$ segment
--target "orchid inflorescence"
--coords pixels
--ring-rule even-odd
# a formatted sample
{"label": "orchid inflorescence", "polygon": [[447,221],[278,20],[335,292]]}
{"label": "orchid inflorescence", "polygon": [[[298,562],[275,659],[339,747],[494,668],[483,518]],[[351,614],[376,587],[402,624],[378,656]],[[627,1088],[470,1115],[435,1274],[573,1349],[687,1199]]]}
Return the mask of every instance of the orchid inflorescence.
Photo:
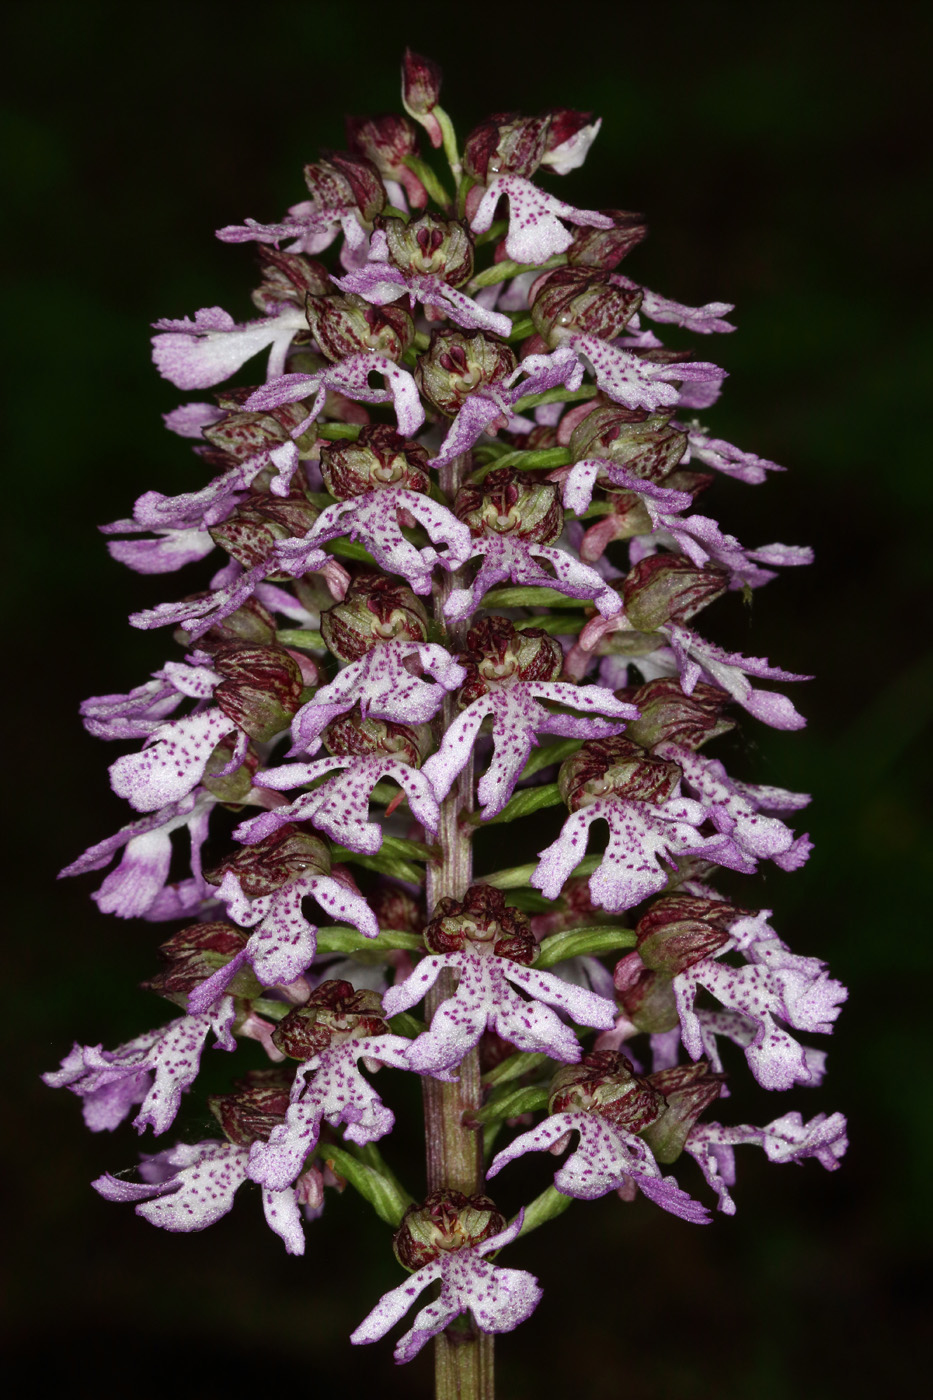
{"label": "orchid inflorescence", "polygon": [[[847,1146],[843,1116],[786,1112],[761,1127],[709,1119],[728,1091],[722,1044],[737,1045],[765,1089],[818,1085],[825,1058],[795,1033],[828,1033],[846,992],[817,959],[791,953],[762,912],[737,905],[710,884],[717,866],[750,875],[766,859],[789,871],[806,862],[810,842],[786,824],[807,796],[735,780],[704,746],[735,727],[738,709],[780,730],[805,723],[786,696],[756,683],[806,679],[708,643],[691,625],[696,613],[730,590],[747,598],[782,566],[808,564],[808,549],[777,544],[747,550],[692,504],[718,473],[758,485],[776,465],[713,437],[693,416],[716,402],[725,371],[663,344],[653,327],[671,323],[704,335],[731,331],[728,305],[680,306],[615,270],[646,233],[638,215],[574,208],[531,180],[580,167],[601,124],[576,110],[488,118],[458,147],[433,62],[405,53],[402,115],[348,122],[348,148],[304,167],[309,196],[273,225],[248,220],[217,235],[259,252],[258,319],[240,324],[217,306],[156,324],[154,359],[162,375],[184,391],[213,390],[267,350],[266,380],[183,405],[165,416],[213,475],[208,484],[174,498],[146,491],[129,518],[104,527],[113,557],[143,573],[170,573],[220,548],[227,556],[206,590],[132,616],[136,628],[172,627],[181,652],[128,694],[92,697],[81,706],[85,727],[100,738],[144,741],[109,767],[113,789],[134,808],[133,821],[82,854],[63,875],[111,868],[93,897],[105,913],[184,924],[161,945],[162,967],[147,984],[182,1014],[115,1050],[76,1045],[45,1082],[79,1094],[89,1128],[170,1131],[207,1040],[232,1053],[242,1039],[258,1041],[268,1060],[207,1101],[223,1135],[144,1156],[137,1181],[105,1174],[94,1188],[169,1231],[201,1230],[229,1211],[240,1184],[258,1183],[268,1224],[297,1255],[331,1188],[353,1185],[395,1231],[395,1254],[410,1273],[351,1334],[357,1344],[383,1337],[431,1282],[441,1286],[395,1349],[403,1362],[465,1313],[460,1343],[516,1327],[538,1304],[538,1281],[492,1256],[578,1198],[642,1196],[688,1223],[707,1223],[710,1212],[669,1169],[692,1157],[725,1213],[734,1212],[735,1146],[757,1145],[776,1163],[813,1157],[832,1170]],[[395,1122],[367,1075],[382,1065],[423,1077],[429,1192],[416,1202],[376,1148]],[[474,875],[471,839],[483,823],[508,823],[566,805],[567,816],[532,864]],[[486,1185],[524,1152],[566,1153],[550,1187],[508,1223]],[[235,847],[205,868],[201,852],[222,812],[235,814]],[[418,124],[450,167],[443,177],[418,153]],[[180,831],[188,830],[190,873],[169,879]],[[609,842],[587,855],[594,826]]]}

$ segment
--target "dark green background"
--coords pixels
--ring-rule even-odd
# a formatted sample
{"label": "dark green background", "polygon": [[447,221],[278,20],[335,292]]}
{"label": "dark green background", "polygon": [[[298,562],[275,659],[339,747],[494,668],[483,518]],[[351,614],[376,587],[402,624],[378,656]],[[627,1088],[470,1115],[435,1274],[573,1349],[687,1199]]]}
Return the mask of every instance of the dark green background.
{"label": "dark green background", "polygon": [[388,1348],[350,1349],[345,1335],[397,1275],[386,1236],[349,1194],[309,1230],[305,1261],[288,1260],[245,1191],[232,1216],[202,1236],[169,1237],[93,1195],[87,1180],[135,1160],[136,1136],[90,1137],[72,1098],[37,1085],[75,1038],[111,1044],[150,1025],[161,1009],[134,985],[151,971],[159,929],[105,919],[88,900],[90,880],[54,885],[55,870],[125,819],[105,780],[110,751],[82,734],[75,711],[83,695],[129,688],[163,660],[164,639],[128,630],[125,613],[196,585],[134,576],[109,561],[94,524],[126,514],[142,489],[185,490],[196,480],[186,445],[163,434],[159,416],[181,398],[150,366],[147,322],[217,303],[246,318],[253,254],[214,242],[212,229],[248,215],[269,220],[302,196],[301,163],[341,141],[341,114],[397,109],[397,60],[406,40],[445,66],[445,102],[463,134],[488,111],[574,104],[603,114],[605,126],[585,168],[559,186],[572,203],[646,210],[653,234],[625,268],[649,286],[685,301],[735,301],[739,333],[701,346],[733,376],[708,421],[722,436],[788,465],[789,473],[758,489],[722,482],[709,504],[745,542],[814,542],[819,560],[756,596],[752,628],[734,599],[707,614],[714,637],[818,678],[794,696],[811,721],[803,735],[776,735],[750,724],[744,775],[813,791],[814,858],[800,875],[774,874],[747,899],[771,904],[795,949],[826,956],[853,991],[833,1042],[825,1088],[778,1098],[741,1090],[728,1110],[762,1122],[791,1106],[848,1112],[853,1144],[840,1172],[771,1167],[752,1148],[740,1153],[737,1218],[694,1230],[644,1203],[578,1205],[507,1260],[538,1272],[547,1293],[533,1320],[499,1346],[503,1395],[519,1400],[554,1393],[726,1400],[892,1393],[920,1379],[918,1336],[929,1285],[921,1215],[928,1199],[928,1103],[920,1037],[929,990],[928,741],[923,738],[933,679],[925,635],[929,603],[928,328],[918,298],[929,267],[929,212],[921,188],[929,34],[919,5],[567,5],[556,19],[542,7],[457,2],[414,8],[344,4],[183,5],[17,4],[6,10],[5,156],[7,461],[8,698],[16,703],[4,746],[8,810],[6,1079],[9,1366],[103,1396],[244,1394],[285,1384],[338,1395],[428,1393],[430,1361],[396,1372]]}

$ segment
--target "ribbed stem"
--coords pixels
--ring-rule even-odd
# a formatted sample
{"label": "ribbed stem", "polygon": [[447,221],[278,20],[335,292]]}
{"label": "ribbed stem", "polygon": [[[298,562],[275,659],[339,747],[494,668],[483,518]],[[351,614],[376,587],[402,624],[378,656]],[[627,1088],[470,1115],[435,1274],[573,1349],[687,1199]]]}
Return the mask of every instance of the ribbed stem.
{"label": "ribbed stem", "polygon": [[[472,1195],[482,1191],[484,1181],[481,1133],[463,1127],[463,1114],[481,1107],[481,1087],[478,1049],[471,1051],[460,1064],[458,1083],[448,1083],[424,1077],[427,1191],[446,1188]],[[435,1339],[435,1400],[494,1400],[494,1356],[492,1335],[478,1331],[469,1317],[459,1319]],[[473,768],[472,757],[442,804],[438,835],[439,859],[428,865],[426,895],[429,916],[439,898],[462,898],[472,879],[471,828],[462,820],[473,808]],[[469,621],[448,625],[442,609],[453,587],[459,582],[457,576],[444,573],[435,596],[435,619],[451,652],[463,649]],[[470,458],[465,455],[440,470],[440,485],[450,505],[470,469]],[[426,1013],[429,1024],[440,1002],[453,994],[455,986],[452,972],[444,972],[427,998]],[[452,696],[446,696],[437,735],[439,741],[456,716],[456,703]]]}

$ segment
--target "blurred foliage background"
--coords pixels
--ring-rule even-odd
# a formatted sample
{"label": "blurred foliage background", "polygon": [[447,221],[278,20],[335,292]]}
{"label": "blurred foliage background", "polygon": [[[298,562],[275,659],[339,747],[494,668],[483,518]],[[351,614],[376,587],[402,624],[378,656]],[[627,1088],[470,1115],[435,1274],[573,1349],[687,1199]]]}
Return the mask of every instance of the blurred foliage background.
{"label": "blurred foliage background", "polygon": [[699,348],[731,371],[722,401],[705,418],[718,433],[791,469],[761,489],[722,481],[709,506],[744,542],[813,542],[818,560],[758,593],[751,618],[733,597],[702,619],[714,638],[818,678],[793,694],[810,726],[795,736],[748,727],[746,776],[813,792],[814,855],[802,874],[772,874],[746,898],[776,907],[778,928],[799,951],[825,956],[853,993],[833,1039],[824,1089],[777,1099],[738,1086],[730,1115],[761,1123],[790,1107],[847,1111],[853,1144],[840,1172],[771,1167],[751,1148],[739,1154],[738,1217],[693,1230],[644,1202],[577,1204],[507,1261],[537,1271],[547,1291],[535,1318],[499,1347],[502,1394],[520,1400],[545,1392],[691,1400],[855,1395],[916,1384],[929,1274],[922,1221],[930,1150],[921,1035],[928,988],[929,740],[922,735],[933,692],[928,646],[930,477],[922,396],[930,381],[929,332],[918,298],[929,261],[929,206],[923,202],[923,94],[929,68],[929,12],[919,5],[592,4],[555,10],[458,3],[413,9],[362,4],[60,4],[36,2],[6,9],[4,103],[7,446],[6,531],[10,719],[6,973],[7,1366],[110,1396],[245,1394],[287,1382],[349,1395],[429,1394],[429,1357],[395,1371],[387,1348],[351,1349],[346,1334],[397,1275],[383,1228],[349,1192],[309,1229],[305,1261],[287,1258],[245,1190],[233,1214],[204,1235],[171,1237],[97,1198],[86,1182],[135,1161],[136,1135],[88,1136],[74,1099],[37,1083],[75,1039],[112,1045],[154,1023],[163,1008],[135,985],[152,971],[160,929],[99,916],[87,880],[54,884],[55,870],[126,819],[106,784],[109,751],[82,733],[75,710],[83,696],[137,685],[163,658],[165,639],[127,628],[126,613],[199,585],[133,576],[109,560],[95,525],[126,514],[142,489],[188,490],[194,465],[185,444],[164,434],[159,416],[181,398],[150,367],[147,323],[216,303],[247,318],[253,254],[215,242],[211,230],[247,215],[269,220],[302,196],[301,163],[342,142],[342,115],[397,110],[397,62],[406,41],[444,65],[444,101],[463,135],[488,112],[569,104],[602,114],[605,126],[585,168],[559,185],[572,203],[646,210],[653,235],[626,263],[627,273],[684,302],[734,301],[739,332]]}

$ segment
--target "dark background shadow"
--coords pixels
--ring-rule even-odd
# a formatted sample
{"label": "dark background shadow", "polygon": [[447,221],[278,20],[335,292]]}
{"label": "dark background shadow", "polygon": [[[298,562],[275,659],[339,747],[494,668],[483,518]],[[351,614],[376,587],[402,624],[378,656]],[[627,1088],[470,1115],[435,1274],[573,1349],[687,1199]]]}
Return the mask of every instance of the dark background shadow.
{"label": "dark background shadow", "polygon": [[429,1360],[395,1372],[387,1347],[353,1350],[345,1336],[397,1274],[387,1237],[349,1192],[310,1231],[305,1261],[288,1259],[245,1191],[233,1214],[204,1235],[172,1238],[95,1196],[86,1182],[135,1159],[136,1135],[87,1136],[71,1096],[48,1094],[36,1080],[76,1039],[113,1044],[153,1023],[155,1003],[135,985],[151,971],[159,930],[105,919],[88,900],[89,881],[54,885],[55,870],[125,819],[106,782],[107,752],[81,732],[75,710],[82,696],[133,686],[163,660],[163,640],[127,629],[126,612],[184,591],[176,580],[140,579],[109,561],[94,525],[127,513],[142,489],[187,490],[193,480],[187,447],[164,434],[159,416],[181,398],[150,367],[147,323],[216,303],[247,318],[253,254],[214,242],[211,230],[249,215],[268,220],[302,197],[301,163],[342,142],[341,114],[397,110],[397,60],[406,41],[446,68],[445,102],[462,134],[491,110],[572,105],[602,113],[605,126],[586,166],[559,189],[574,204],[646,210],[653,236],[625,265],[630,275],[688,304],[718,298],[737,303],[738,334],[700,347],[732,373],[709,422],[721,435],[790,467],[764,489],[722,482],[710,506],[745,542],[814,542],[818,561],[757,595],[752,626],[734,599],[708,614],[714,637],[818,678],[794,695],[810,722],[800,736],[748,728],[754,778],[813,792],[814,855],[804,872],[754,887],[796,950],[825,956],[851,988],[823,1090],[768,1102],[762,1093],[737,1096],[736,1109],[761,1122],[791,1107],[849,1113],[853,1145],[840,1173],[772,1168],[750,1149],[740,1162],[737,1218],[694,1230],[647,1205],[579,1204],[507,1261],[536,1270],[547,1291],[534,1319],[499,1347],[503,1394],[516,1399],[551,1393],[728,1400],[889,1393],[919,1380],[919,1325],[930,1283],[921,1222],[930,1153],[919,1034],[928,985],[928,739],[933,667],[922,636],[929,608],[929,431],[918,405],[929,380],[929,332],[917,298],[929,261],[929,209],[922,201],[923,115],[930,38],[921,7],[689,5],[572,7],[553,28],[532,8],[468,7],[404,24],[391,6],[35,4],[6,12],[7,367],[7,696],[17,706],[8,730],[7,1059],[8,1368],[104,1396],[227,1393],[298,1383],[348,1395],[429,1393]]}

